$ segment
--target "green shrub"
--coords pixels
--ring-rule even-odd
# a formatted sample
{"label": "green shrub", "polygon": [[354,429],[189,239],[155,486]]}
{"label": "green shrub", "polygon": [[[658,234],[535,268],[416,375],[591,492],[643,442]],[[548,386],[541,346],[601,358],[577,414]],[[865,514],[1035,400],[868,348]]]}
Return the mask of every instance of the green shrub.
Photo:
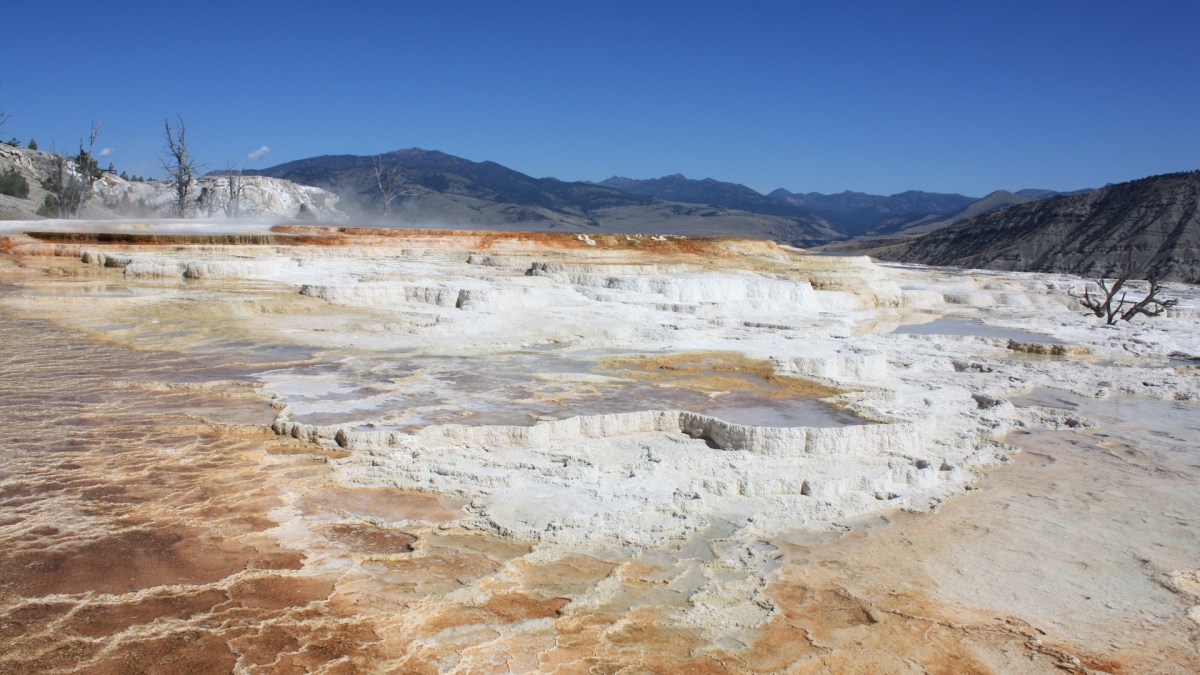
{"label": "green shrub", "polygon": [[46,194],[42,204],[38,209],[36,213],[39,215],[47,217],[60,217],[58,201],[52,194]]}
{"label": "green shrub", "polygon": [[9,169],[0,175],[0,194],[8,195],[20,198],[24,198],[28,197],[29,191],[29,185],[25,177],[18,173],[14,167],[10,167]]}

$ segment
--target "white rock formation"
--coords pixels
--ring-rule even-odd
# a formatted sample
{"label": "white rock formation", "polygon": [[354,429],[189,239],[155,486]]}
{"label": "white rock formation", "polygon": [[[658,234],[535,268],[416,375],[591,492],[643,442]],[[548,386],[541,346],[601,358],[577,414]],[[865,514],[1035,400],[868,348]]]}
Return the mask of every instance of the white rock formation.
{"label": "white rock formation", "polygon": [[[1170,286],[1167,293],[1184,300],[1169,317],[1112,327],[1099,325],[1067,294],[1083,281],[1065,276],[977,273],[872,264],[867,258],[744,253],[722,262],[683,257],[668,261],[607,253],[596,240],[580,252],[538,251],[529,242],[471,252],[423,236],[382,246],[127,248],[22,243],[30,252],[72,254],[133,286],[175,281],[179,290],[153,298],[92,300],[115,323],[174,326],[171,340],[284,342],[329,350],[319,363],[272,368],[259,375],[283,406],[275,432],[350,453],[330,462],[347,484],[409,488],[458,495],[471,500],[471,526],[552,546],[585,547],[597,541],[637,547],[659,545],[721,521],[746,539],[802,528],[827,529],[846,519],[894,508],[928,509],[971,485],[981,467],[1008,459],[1003,437],[1013,427],[1050,420],[1052,413],[1013,406],[1010,397],[1047,385],[1096,398],[1122,393],[1200,400],[1198,380],[1168,367],[1171,354],[1200,355],[1200,341],[1191,318],[1200,306],[1200,294],[1192,287]],[[596,370],[597,355],[695,352],[731,352],[770,362],[776,373],[811,378],[846,391],[831,401],[861,418],[845,426],[795,426],[776,421],[770,400],[755,398],[767,423],[757,426],[694,410],[650,407],[613,413],[590,403],[630,391],[668,392],[676,383],[642,384],[618,370]],[[737,373],[704,391],[716,410],[739,387]],[[203,303],[203,324],[187,318],[188,302]],[[556,413],[519,414],[523,407]],[[1053,337],[1058,351],[1040,347]]]}
{"label": "white rock formation", "polygon": [[[207,219],[221,220],[229,218],[259,220],[299,219],[315,222],[340,222],[347,219],[347,215],[337,209],[338,196],[325,190],[280,179],[260,176],[244,176],[240,178],[242,189],[236,213],[230,203],[229,190],[230,177],[221,176],[203,176],[193,180],[189,190],[189,216]],[[115,214],[149,217],[170,217],[174,215],[175,194],[173,186],[165,181],[132,182],[107,174],[95,186],[94,202]]]}
{"label": "white rock formation", "polygon": [[[300,185],[286,180],[259,176],[242,176],[238,210],[230,205],[229,178],[224,176],[200,176],[190,184],[188,217],[210,220],[258,220],[275,222],[294,219],[310,222],[342,222],[348,217],[337,208],[338,196],[320,188]],[[173,186],[165,181],[128,181],[106,172],[93,186],[93,191],[80,214],[85,218],[98,219],[121,218],[170,218],[175,216]],[[30,186],[30,196],[23,200],[0,195],[0,212],[8,219],[34,218],[45,192],[39,184],[50,168],[51,153],[0,144],[0,171],[12,167],[25,177]]]}

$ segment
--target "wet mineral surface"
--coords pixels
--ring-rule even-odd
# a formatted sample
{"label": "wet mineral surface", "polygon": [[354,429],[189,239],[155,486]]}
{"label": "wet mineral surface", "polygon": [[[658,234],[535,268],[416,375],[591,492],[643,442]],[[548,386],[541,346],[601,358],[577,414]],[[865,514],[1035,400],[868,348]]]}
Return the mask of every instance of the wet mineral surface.
{"label": "wet mineral surface", "polygon": [[[1094,358],[1034,356],[968,337],[877,332],[857,342],[893,340],[892,370],[938,362],[930,387],[977,386],[971,409],[1018,419],[1003,437],[1018,452],[933,509],[888,506],[821,527],[755,529],[738,508],[715,509],[688,533],[639,547],[618,540],[523,539],[488,526],[480,514],[503,510],[482,482],[477,493],[383,479],[363,467],[393,457],[275,434],[270,425],[289,404],[296,416],[336,413],[345,424],[388,426],[387,414],[419,405],[380,405],[378,413],[345,415],[338,402],[368,398],[360,387],[417,383],[399,374],[345,366],[365,345],[336,346],[277,329],[247,332],[239,321],[210,322],[216,297],[233,304],[295,302],[273,286],[242,280],[199,287],[207,304],[178,299],[139,307],[136,300],[198,290],[172,281],[141,282],[65,258],[9,255],[0,263],[0,429],[0,672],[715,672],[1021,672],[1189,673],[1200,669],[1200,582],[1197,546],[1200,425],[1191,372],[1153,354],[1099,354]],[[853,390],[854,380],[830,381],[816,392],[730,350],[638,350],[647,356],[615,356],[586,344],[584,363],[547,378],[543,362],[495,375],[510,383],[549,379],[571,394],[622,386],[678,400],[771,413],[776,402]],[[650,452],[714,452],[704,440],[653,433],[613,440],[612,453],[644,443]],[[463,355],[424,354],[411,371],[436,381]],[[304,303],[303,311],[256,314],[246,320],[346,318]],[[1062,338],[1077,341],[1083,329],[1051,327]],[[1074,389],[1061,385],[1068,368],[1080,372]],[[1121,390],[1121,377],[1137,377],[1137,390]],[[428,389],[444,401],[459,389]],[[329,373],[352,374],[329,387]]]}

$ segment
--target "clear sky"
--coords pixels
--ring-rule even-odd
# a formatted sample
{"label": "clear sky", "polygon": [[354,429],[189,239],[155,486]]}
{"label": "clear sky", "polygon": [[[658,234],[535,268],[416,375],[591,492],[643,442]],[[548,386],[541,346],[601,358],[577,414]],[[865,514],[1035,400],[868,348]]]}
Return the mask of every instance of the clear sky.
{"label": "clear sky", "polygon": [[905,2],[497,2],[271,2],[43,2],[8,2],[0,54],[0,108],[13,116],[0,134],[71,152],[97,119],[106,160],[133,173],[158,175],[164,117],[183,116],[196,157],[214,170],[268,147],[251,165],[254,169],[321,154],[369,154],[416,146],[564,180],[600,180],[615,174],[644,179],[674,173],[743,183],[761,191],[836,192],[847,189],[886,194],[913,189],[980,196],[998,188],[1076,189],[1200,166],[1200,0],[1167,1]]}

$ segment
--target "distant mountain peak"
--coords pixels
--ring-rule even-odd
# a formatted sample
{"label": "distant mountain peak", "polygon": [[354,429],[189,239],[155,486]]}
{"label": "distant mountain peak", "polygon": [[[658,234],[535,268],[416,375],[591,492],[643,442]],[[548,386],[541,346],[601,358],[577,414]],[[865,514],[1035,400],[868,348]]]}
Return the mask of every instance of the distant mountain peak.
{"label": "distant mountain peak", "polygon": [[1026,196],[1032,197],[1032,195],[1023,195],[1019,193],[1014,193],[1003,189],[999,189],[988,194],[983,197],[984,200],[1003,197]]}

